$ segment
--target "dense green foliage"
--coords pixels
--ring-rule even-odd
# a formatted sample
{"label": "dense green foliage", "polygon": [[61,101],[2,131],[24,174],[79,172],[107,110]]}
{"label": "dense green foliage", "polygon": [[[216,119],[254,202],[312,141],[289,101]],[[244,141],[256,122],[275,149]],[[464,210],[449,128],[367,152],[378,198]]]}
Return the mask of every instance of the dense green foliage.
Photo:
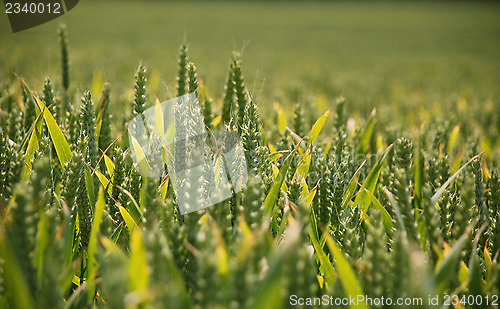
{"label": "dense green foliage", "polygon": [[[481,296],[483,306],[461,305],[465,308],[496,308],[484,304],[500,294],[500,198],[498,113],[481,116],[483,107],[498,104],[498,98],[478,106],[465,99],[457,99],[461,107],[450,118],[428,117],[418,128],[402,125],[408,117],[414,123],[422,120],[403,113],[411,108],[398,106],[403,123],[391,125],[388,120],[398,117],[384,109],[353,118],[347,107],[350,99],[313,95],[294,87],[285,102],[260,97],[249,90],[245,57],[237,54],[231,58],[224,85],[214,100],[201,77],[201,66],[194,66],[186,45],[181,46],[176,67],[174,57],[168,60],[176,70],[174,96],[195,92],[201,104],[199,115],[210,129],[235,131],[240,133],[249,172],[248,184],[226,201],[193,213],[181,215],[170,179],[140,177],[131,161],[125,118],[139,115],[155,103],[157,94],[147,90],[155,76],[142,63],[128,72],[130,86],[117,85],[130,90],[125,113],[116,108],[124,103],[110,96],[113,86],[93,76],[90,91],[77,91],[70,69],[70,55],[65,27],[59,30],[63,72],[46,79],[41,89],[31,88],[29,76],[2,78],[0,86],[0,308],[289,308],[291,294],[300,297],[347,297],[362,294],[372,298],[421,298],[424,305],[407,308],[431,308],[427,298],[439,296],[441,305],[445,295]],[[62,76],[62,87],[52,86],[57,77]],[[297,103],[287,112],[287,103]]]}

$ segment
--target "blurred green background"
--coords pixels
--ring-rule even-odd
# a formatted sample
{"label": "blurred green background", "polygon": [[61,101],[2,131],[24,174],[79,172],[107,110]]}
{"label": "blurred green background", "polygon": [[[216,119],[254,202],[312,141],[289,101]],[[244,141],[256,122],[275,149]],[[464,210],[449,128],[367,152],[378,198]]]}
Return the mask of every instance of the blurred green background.
{"label": "blurred green background", "polygon": [[[366,117],[373,107],[387,111],[388,118],[398,113],[398,119],[406,125],[409,120],[416,124],[435,114],[445,117],[447,110],[454,109],[461,102],[464,115],[468,117],[467,105],[483,105],[479,113],[498,113],[500,86],[500,4],[484,2],[294,2],[203,1],[174,2],[146,1],[81,1],[76,8],[60,18],[38,27],[12,35],[5,13],[0,14],[0,80],[4,80],[13,71],[24,77],[33,88],[40,89],[43,80],[47,75],[60,85],[60,54],[56,31],[59,23],[66,23],[69,32],[72,88],[79,93],[90,86],[93,74],[113,83],[112,96],[126,101],[133,86],[133,76],[140,60],[170,88],[175,84],[178,47],[183,41],[188,44],[190,57],[207,85],[209,92],[217,101],[222,96],[225,77],[233,51],[241,51],[247,85],[264,109],[276,98],[286,107],[298,99],[305,104],[321,95],[332,105],[339,96],[346,98],[352,116]],[[173,96],[173,88],[166,90],[161,81],[158,92]]]}

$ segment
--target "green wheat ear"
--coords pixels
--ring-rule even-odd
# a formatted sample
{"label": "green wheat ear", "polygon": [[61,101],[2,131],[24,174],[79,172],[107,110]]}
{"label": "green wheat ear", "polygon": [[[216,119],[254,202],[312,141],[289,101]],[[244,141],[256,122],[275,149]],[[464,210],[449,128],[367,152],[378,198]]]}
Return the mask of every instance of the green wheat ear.
{"label": "green wheat ear", "polygon": [[490,194],[490,210],[492,221],[489,233],[489,238],[488,243],[490,246],[491,256],[495,256],[500,250],[500,179],[497,171],[494,171],[489,178],[488,182],[488,186]]}
{"label": "green wheat ear", "polygon": [[210,129],[212,129],[213,114],[212,111],[212,103],[213,103],[211,98],[207,96],[206,91],[204,91],[204,97],[201,99],[202,103],[202,111],[205,125]]}
{"label": "green wheat ear", "polygon": [[[49,144],[51,144],[50,149],[46,149],[50,157],[52,162],[50,171],[51,179],[51,184],[49,187],[54,190],[56,184],[60,181],[61,174],[61,168],[57,160],[57,154],[55,149],[50,140]],[[57,112],[52,85],[50,78],[46,78],[44,83],[43,90],[43,94],[42,99],[49,110],[55,118],[58,111]]]}
{"label": "green wheat ear", "polygon": [[234,100],[235,92],[234,88],[233,71],[233,62],[231,62],[227,77],[226,82],[224,89],[224,94],[222,110],[222,121],[224,125],[229,125],[232,115]]}
{"label": "green wheat ear", "polygon": [[113,185],[111,195],[111,200],[108,204],[108,211],[113,221],[117,226],[123,222],[123,218],[120,213],[115,201],[121,204],[121,205],[125,205],[125,200],[123,192],[118,187],[124,187],[125,175],[125,164],[123,154],[123,152],[119,146],[115,146],[113,152],[113,156],[114,168],[112,178],[112,183]]}
{"label": "green wheat ear", "polygon": [[96,168],[97,160],[98,162],[97,146],[95,138],[95,123],[94,102],[91,96],[90,90],[83,93],[82,104],[80,113],[81,121],[82,121],[81,126],[82,132],[86,143],[85,147],[86,151],[86,161],[92,168]]}
{"label": "green wheat ear", "polygon": [[392,296],[394,298],[400,297],[402,298],[407,296],[408,286],[410,275],[410,268],[408,240],[405,233],[400,230],[395,233],[392,244],[390,271],[388,271],[390,277],[389,281],[391,286],[388,296]]}
{"label": "green wheat ear", "polygon": [[[75,165],[71,166],[76,175],[77,181],[75,185],[76,189],[75,199],[76,209],[78,214],[79,234],[78,252],[81,254],[87,250],[91,227],[92,215],[92,211],[86,187],[85,168],[85,159],[83,153],[77,150],[72,159]],[[85,149],[88,144],[87,138],[82,130],[78,143],[78,149]],[[80,277],[80,282],[83,282],[83,273]]]}
{"label": "green wheat ear", "polygon": [[23,126],[24,132],[28,132],[36,117],[36,109],[34,101],[33,103],[33,98],[23,87],[22,91],[22,95],[23,97],[22,102],[24,103],[23,116]]}
{"label": "green wheat ear", "polygon": [[232,67],[235,92],[238,110],[237,115],[237,121],[238,133],[242,134],[241,133],[241,129],[245,112],[246,107],[248,100],[248,93],[245,86],[244,79],[242,72],[241,66],[241,62],[238,55],[235,55]]}
{"label": "green wheat ear", "polygon": [[422,201],[423,215],[426,223],[425,227],[427,234],[429,246],[428,253],[432,259],[433,263],[436,263],[438,258],[435,251],[435,247],[442,249],[442,242],[439,240],[442,236],[442,232],[439,223],[439,214],[435,207],[430,203],[430,198],[431,194],[428,186],[424,186],[424,196],[426,196],[426,199]]}
{"label": "green wheat ear", "polygon": [[177,92],[176,96],[181,96],[187,93],[188,82],[187,67],[189,62],[187,52],[187,48],[185,44],[184,44],[180,46],[179,59],[179,69],[177,79]]}
{"label": "green wheat ear", "polygon": [[133,111],[134,115],[139,115],[143,113],[145,109],[146,101],[146,85],[147,81],[146,74],[146,68],[141,63],[136,71],[135,78],[135,91],[133,105]]}
{"label": "green wheat ear", "polygon": [[[112,142],[113,140],[111,133],[111,123],[112,117],[109,112],[110,90],[110,84],[105,84],[104,89],[101,95],[99,106],[102,106],[101,114],[101,125],[99,133],[98,144],[100,151],[105,151]],[[108,153],[108,157],[112,154]]]}
{"label": "green wheat ear", "polygon": [[46,78],[44,83],[43,90],[43,94],[42,99],[45,104],[53,116],[56,117],[56,107],[54,98],[54,94],[52,84],[50,78]]}
{"label": "green wheat ear", "polygon": [[395,157],[397,166],[394,171],[395,175],[395,181],[393,187],[394,192],[398,203],[401,208],[402,215],[408,234],[413,240],[417,241],[419,237],[417,233],[417,225],[415,217],[415,209],[412,203],[412,195],[411,197],[412,184],[410,179],[411,171],[411,162],[413,154],[413,145],[411,141],[405,138],[401,138],[396,145],[396,152]]}
{"label": "green wheat ear", "polygon": [[361,207],[357,206],[353,208],[346,208],[342,214],[342,217],[346,218],[344,222],[340,223],[335,231],[334,236],[340,243],[344,251],[348,256],[348,260],[352,263],[360,258],[363,248],[364,243],[365,235],[364,231],[361,225],[361,213],[360,208]]}
{"label": "green wheat ear", "polygon": [[262,149],[262,138],[260,130],[260,124],[258,116],[256,104],[252,99],[250,99],[244,114],[241,130],[241,137],[249,170],[258,175],[261,167],[265,162],[264,155],[264,149]]}
{"label": "green wheat ear", "polygon": [[198,75],[194,63],[190,62],[187,69],[188,71],[188,93],[196,93],[197,96],[198,94],[199,86]]}
{"label": "green wheat ear", "polygon": [[338,226],[338,216],[335,211],[333,217],[332,214],[334,211],[332,197],[333,199],[331,184],[332,178],[331,171],[327,162],[325,156],[321,155],[317,160],[316,168],[321,176],[321,180],[318,184],[318,188],[316,196],[313,201],[313,205],[317,214],[318,219],[317,222],[319,232],[326,230],[326,229],[330,223],[334,226]]}
{"label": "green wheat ear", "polygon": [[[68,112],[70,109],[68,92],[70,81],[70,74],[69,47],[66,29],[66,25],[62,24],[59,26],[58,33],[61,51],[62,67],[62,83],[64,90],[65,95],[64,102],[64,112]],[[65,120],[62,112],[60,120]]]}
{"label": "green wheat ear", "polygon": [[[35,257],[36,237],[36,227],[39,219],[37,207],[33,200],[34,191],[32,185],[26,182],[20,182],[15,190],[15,199],[11,206],[9,224],[7,227],[7,236],[11,239],[13,251],[16,257],[25,281],[32,297],[35,297],[36,289],[36,270],[33,263]],[[10,265],[6,265],[8,268]]]}
{"label": "green wheat ear", "polygon": [[293,130],[296,134],[300,136],[304,136],[304,113],[302,107],[302,105],[298,102],[296,102],[295,106],[293,124]]}
{"label": "green wheat ear", "polygon": [[385,229],[382,223],[381,217],[379,211],[376,212],[372,209],[371,213],[372,225],[369,230],[366,237],[365,248],[362,258],[363,264],[366,268],[362,275],[363,288],[365,293],[372,298],[386,296],[386,291],[391,288],[389,280],[386,280],[386,268],[381,265],[389,265],[388,238]]}
{"label": "green wheat ear", "polygon": [[159,220],[158,213],[163,210],[160,209],[161,205],[160,194],[158,184],[158,180],[153,178],[143,177],[143,196],[146,198],[141,198],[140,205],[143,210],[143,214],[145,221],[145,229],[153,229],[157,225]]}

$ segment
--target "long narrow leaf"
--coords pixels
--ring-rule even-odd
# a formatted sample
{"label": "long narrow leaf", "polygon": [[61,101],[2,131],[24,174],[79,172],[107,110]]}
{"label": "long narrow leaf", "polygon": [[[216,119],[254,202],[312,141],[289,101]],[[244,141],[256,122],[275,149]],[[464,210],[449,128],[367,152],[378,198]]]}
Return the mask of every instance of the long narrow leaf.
{"label": "long narrow leaf", "polygon": [[[383,155],[378,160],[372,169],[363,183],[363,187],[371,193],[373,194],[375,191],[384,162],[389,152],[392,148],[394,144],[389,145]],[[365,214],[369,207],[371,203],[371,199],[365,191],[366,190],[360,190],[354,202],[354,206],[358,204],[363,206],[363,215]]]}
{"label": "long narrow leaf", "polygon": [[[32,165],[32,161],[34,157],[35,152],[39,147],[39,141],[41,137],[41,131],[42,125],[41,118],[42,120],[41,113],[37,112],[37,117],[35,121],[32,125],[28,134],[27,137],[29,136],[29,140],[25,155],[25,162],[26,164],[23,169],[22,178],[25,179],[29,173],[31,169]],[[22,148],[24,148],[26,141],[23,144]]]}
{"label": "long narrow leaf", "polygon": [[306,177],[308,173],[311,161],[312,156],[310,148],[308,148],[302,158],[294,174],[293,179],[300,180]]}
{"label": "long narrow leaf", "polygon": [[30,94],[34,97],[40,111],[43,111],[43,117],[47,126],[49,134],[57,154],[59,160],[62,166],[66,163],[71,159],[72,155],[69,145],[65,137],[57,123],[48,109],[41,100],[40,100],[32,93]]}
{"label": "long narrow leaf", "polygon": [[375,115],[376,111],[374,108],[365,126],[365,128],[361,136],[359,143],[358,148],[360,152],[365,154],[368,153],[369,149],[370,141],[372,137],[375,123]]}
{"label": "long narrow leaf", "polygon": [[419,142],[417,152],[414,174],[415,174],[414,179],[415,201],[416,205],[415,205],[417,209],[421,209],[422,193],[423,182],[424,170],[424,158],[422,153],[421,144],[421,140],[420,142],[421,136],[419,138]]}
{"label": "long narrow leaf", "polygon": [[35,257],[35,263],[37,268],[38,286],[41,287],[42,285],[42,280],[44,277],[44,264],[46,250],[49,243],[48,229],[46,216],[44,211],[39,211],[39,218],[37,236],[36,242]]}
{"label": "long narrow leaf", "polygon": [[387,233],[390,233],[393,227],[392,217],[390,215],[387,211],[373,194],[361,185],[360,186],[361,188],[367,195],[376,208],[381,212],[383,223]]}
{"label": "long narrow leaf", "polygon": [[270,190],[265,199],[264,203],[265,209],[264,216],[267,216],[272,213],[274,206],[279,194],[281,186],[285,178],[286,173],[288,169],[293,156],[294,152],[291,152],[285,159],[285,161],[281,167],[277,176]]}
{"label": "long narrow leaf", "polygon": [[137,225],[133,218],[131,217],[129,213],[124,207],[119,204],[117,204],[117,208],[118,207],[121,214],[130,233],[134,232],[133,231]]}
{"label": "long narrow leaf", "polygon": [[[142,234],[141,229],[137,228],[131,233],[130,248],[130,258],[128,264],[128,279],[127,284],[129,292],[135,292],[143,295],[147,291],[149,283],[149,276],[148,263],[146,255],[146,249],[142,238]],[[136,301],[139,303],[142,301],[138,300]]]}
{"label": "long narrow leaf", "polygon": [[107,191],[110,196],[112,193],[112,183],[107,179],[105,175],[104,175],[100,172],[98,170],[94,170],[97,176],[101,183]]}
{"label": "long narrow leaf", "polygon": [[319,243],[313,231],[310,227],[309,232],[310,238],[318,259],[320,263],[320,271],[322,271],[324,275],[325,282],[329,285],[333,285],[336,275],[335,269],[329,259],[326,255]]}
{"label": "long narrow leaf", "polygon": [[484,152],[481,152],[481,153],[477,155],[472,158],[465,164],[455,173],[440,187],[432,197],[431,200],[431,206],[435,206],[437,202],[448,186],[458,175],[466,166],[484,154]]}
{"label": "long narrow leaf", "polygon": [[26,93],[30,93],[34,99],[39,112],[42,113],[43,117],[48,129],[49,133],[51,139],[57,154],[59,160],[62,166],[71,159],[72,156],[70,148],[66,139],[60,128],[50,112],[43,102],[31,91],[25,81],[16,74],[14,73],[21,83]]}
{"label": "long narrow leaf", "polygon": [[[354,271],[351,267],[344,254],[340,249],[332,238],[327,234],[326,241],[327,245],[330,251],[333,255],[335,259],[335,268],[338,274],[345,292],[350,298],[358,299],[356,298],[361,295],[365,295],[362,290],[361,286],[357,279]],[[367,305],[363,302],[358,302],[348,307],[352,308],[368,309]]]}
{"label": "long narrow leaf", "polygon": [[104,157],[105,163],[109,176],[112,177],[114,172],[114,164],[110,158],[105,154],[104,153]]}
{"label": "long narrow leaf", "polygon": [[313,126],[309,135],[309,143],[312,144],[314,143],[324,125],[329,114],[331,110],[331,108],[325,112],[315,123]]}
{"label": "long narrow leaf", "polygon": [[142,175],[149,175],[151,170],[151,169],[144,153],[140,145],[136,139],[130,134],[130,136],[129,134],[131,140],[133,149],[134,149],[140,171]]}
{"label": "long narrow leaf", "polygon": [[0,256],[3,261],[3,279],[10,295],[10,299],[14,308],[26,309],[35,308],[31,293],[20,266],[18,262],[18,257],[16,257],[8,235],[4,229],[4,222],[0,222]]}
{"label": "long narrow leaf", "polygon": [[98,199],[95,207],[95,211],[90,235],[89,239],[87,268],[88,268],[87,275],[87,287],[89,292],[87,293],[89,300],[93,299],[95,291],[95,279],[97,272],[98,267],[96,258],[97,250],[97,236],[100,232],[100,227],[102,220],[102,215],[105,207],[105,203],[103,187],[101,185],[98,195]]}
{"label": "long narrow leaf", "polygon": [[438,268],[435,273],[434,279],[439,291],[442,292],[446,286],[449,280],[454,273],[455,267],[459,260],[461,252],[467,241],[469,241],[469,235],[476,223],[475,221],[474,223],[468,226],[464,234],[456,241],[451,250],[444,258],[441,263],[440,262]]}
{"label": "long narrow leaf", "polygon": [[358,168],[350,180],[347,188],[343,195],[342,204],[342,209],[344,209],[349,203],[349,202],[354,195],[354,192],[356,188],[360,174],[361,169],[367,161],[365,159],[360,166]]}
{"label": "long narrow leaf", "polygon": [[127,195],[132,203],[130,204],[129,205],[128,210],[130,213],[130,214],[136,223],[137,224],[138,224],[142,216],[142,211],[141,213],[140,207],[130,192],[123,188],[119,186],[117,186],[117,188]]}

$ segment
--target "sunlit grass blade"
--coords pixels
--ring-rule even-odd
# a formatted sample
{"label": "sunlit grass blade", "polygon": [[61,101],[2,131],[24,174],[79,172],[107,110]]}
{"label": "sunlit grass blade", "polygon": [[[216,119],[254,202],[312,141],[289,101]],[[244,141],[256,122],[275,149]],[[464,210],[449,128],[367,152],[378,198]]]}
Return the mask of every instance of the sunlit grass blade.
{"label": "sunlit grass blade", "polygon": [[4,228],[4,223],[2,219],[0,227],[0,256],[3,261],[3,270],[2,279],[8,288],[10,297],[13,307],[23,309],[35,308],[31,293],[20,266],[18,259],[15,255],[15,252],[11,245],[9,237]]}
{"label": "sunlit grass blade", "polygon": [[309,135],[309,144],[313,144],[318,136],[322,129],[331,110],[331,108],[325,112],[315,123],[312,128]]}
{"label": "sunlit grass blade", "polygon": [[149,175],[151,170],[151,169],[144,153],[140,145],[136,139],[130,134],[129,135],[132,142],[132,146],[134,150],[136,158],[138,163],[139,169],[142,175]]}
{"label": "sunlit grass blade", "polygon": [[120,213],[122,216],[125,222],[130,233],[134,232],[133,231],[137,226],[136,222],[135,221],[129,213],[124,207],[117,203],[117,207],[119,208]]}
{"label": "sunlit grass blade", "polygon": [[299,180],[306,177],[308,173],[311,162],[312,157],[310,148],[308,148],[302,158],[294,174],[293,179],[298,180]]}
{"label": "sunlit grass blade", "polygon": [[103,175],[100,171],[96,170],[94,170],[99,180],[102,185],[106,190],[110,196],[111,196],[113,184],[107,179],[105,175]]}
{"label": "sunlit grass blade", "polygon": [[457,124],[453,129],[450,135],[449,139],[447,143],[447,154],[450,156],[453,149],[460,131],[460,124]]}
{"label": "sunlit grass blade", "polygon": [[279,194],[281,186],[283,182],[293,156],[294,152],[291,152],[285,159],[285,161],[281,167],[270,190],[265,199],[264,202],[265,209],[264,216],[267,216],[273,212],[273,209]]}
{"label": "sunlit grass blade", "polygon": [[164,201],[167,195],[169,183],[170,177],[167,175],[161,183],[160,187],[161,199],[163,201]]}
{"label": "sunlit grass blade", "polygon": [[432,197],[431,200],[431,206],[435,206],[437,202],[448,186],[458,175],[466,166],[484,154],[484,152],[481,152],[481,153],[473,157],[456,172],[440,187]]}
{"label": "sunlit grass blade", "polygon": [[469,238],[471,232],[476,223],[475,222],[468,226],[465,232],[455,243],[451,249],[442,261],[438,261],[437,268],[434,275],[434,279],[439,291],[442,292],[445,288],[451,277],[455,272],[455,267],[459,261],[460,255]]}
{"label": "sunlit grass blade", "polygon": [[[333,239],[328,235],[326,235],[326,243],[330,251],[333,255],[335,260],[335,269],[338,274],[342,284],[342,286],[347,296],[356,299],[360,295],[365,295],[357,278],[354,271],[351,267],[343,252],[340,249]],[[358,302],[355,304],[348,307],[352,308],[368,309],[367,305],[363,302]]]}
{"label": "sunlit grass blade", "polygon": [[422,147],[420,139],[423,137],[421,135],[419,138],[417,151],[417,155],[415,160],[414,177],[415,205],[417,209],[421,209],[422,193],[424,173],[424,169],[425,159],[422,152]]}
{"label": "sunlit grass blade", "polygon": [[284,132],[287,125],[283,109],[281,105],[280,105],[278,101],[275,101],[274,103],[274,107],[277,112],[278,122],[278,127],[280,132]]}
{"label": "sunlit grass blade", "polygon": [[104,155],[105,164],[108,172],[108,174],[111,178],[112,177],[114,172],[114,164],[110,158],[105,154]]}
{"label": "sunlit grass blade", "polygon": [[[390,215],[387,211],[373,194],[361,185],[360,186],[360,187],[373,204],[381,213],[382,220],[387,233],[390,233],[393,227],[393,224],[392,219]],[[369,216],[366,214],[365,212],[365,216]]]}
{"label": "sunlit grass blade", "polygon": [[342,209],[344,209],[349,203],[353,197],[354,195],[355,190],[357,186],[360,175],[361,170],[364,165],[367,161],[365,159],[353,175],[350,180],[346,190],[345,191],[343,195],[342,202]]}
{"label": "sunlit grass blade", "polygon": [[35,100],[37,104],[40,111],[43,111],[43,116],[48,129],[48,130],[59,160],[62,166],[66,163],[71,159],[72,155],[69,145],[65,137],[60,128],[48,109],[45,106],[33,93],[31,93]]}
{"label": "sunlit grass blade", "polygon": [[48,232],[47,221],[46,217],[45,212],[41,211],[40,210],[39,215],[38,229],[36,238],[35,259],[35,264],[37,268],[38,286],[40,289],[42,286],[42,280],[44,276],[45,267],[44,263],[46,251],[49,241],[48,236]]}
{"label": "sunlit grass blade", "polygon": [[155,105],[155,129],[158,134],[160,134],[160,136],[163,136],[165,132],[164,125],[164,121],[163,110],[162,106],[158,97],[157,98]]}
{"label": "sunlit grass blade", "polygon": [[123,188],[119,186],[116,187],[122,191],[122,192],[128,196],[131,202],[132,203],[128,205],[128,210],[136,223],[138,224],[139,223],[141,218],[142,218],[142,213],[141,209],[139,205],[130,192]]}
{"label": "sunlit grass blade", "polygon": [[88,291],[87,295],[89,300],[91,300],[94,298],[95,290],[95,278],[97,274],[98,266],[96,258],[97,250],[97,237],[100,232],[100,226],[102,222],[102,217],[105,207],[105,203],[103,187],[101,185],[98,195],[98,199],[95,208],[94,216],[90,235],[89,240],[88,250],[87,271],[87,285]]}
{"label": "sunlit grass blade", "polygon": [[32,161],[34,157],[35,152],[39,147],[39,141],[41,137],[41,128],[42,124],[41,119],[41,113],[40,113],[34,123],[32,127],[28,144],[25,154],[25,161],[26,165],[23,170],[23,179],[25,178],[32,166]]}
{"label": "sunlit grass blade", "polygon": [[[322,180],[320,179],[313,189],[310,190],[304,198],[303,198],[307,206],[310,206],[312,203],[317,192],[319,182]],[[303,179],[304,187],[304,189],[307,185],[307,183],[305,181],[305,179]]]}
{"label": "sunlit grass blade", "polygon": [[291,250],[295,250],[298,242],[301,229],[297,223],[292,221],[288,227],[287,227],[282,246],[275,253],[271,260],[266,276],[259,285],[255,295],[254,300],[249,308],[254,309],[266,309],[283,308],[283,291],[282,287],[283,281],[283,266],[286,261],[286,257]]}
{"label": "sunlit grass blade", "polygon": [[147,293],[149,282],[149,272],[148,261],[146,255],[146,249],[143,241],[141,229],[136,228],[131,232],[130,249],[130,256],[127,269],[128,277],[127,283],[128,291],[137,295],[134,298],[137,303],[132,306],[144,303],[148,298]]}
{"label": "sunlit grass blade", "polygon": [[211,124],[213,128],[217,128],[217,127],[221,121],[222,120],[222,116],[220,115],[216,117],[212,120]]}
{"label": "sunlit grass blade", "polygon": [[301,137],[290,129],[289,127],[285,127],[285,130],[289,132],[290,134],[294,139],[296,143],[299,143],[300,147],[304,148],[305,150],[306,146],[306,143],[304,142],[304,138]]}
{"label": "sunlit grass blade", "polygon": [[469,261],[469,274],[468,281],[469,293],[473,295],[479,295],[484,296],[484,282],[482,276],[482,267],[480,264],[478,256],[479,253],[478,248],[479,239],[488,225],[488,223],[484,223],[479,229],[476,233],[475,238],[474,236],[473,244]]}
{"label": "sunlit grass blade", "polygon": [[319,269],[323,273],[325,281],[328,285],[333,285],[336,277],[336,272],[332,264],[320,245],[317,238],[314,233],[311,227],[309,231],[310,238],[314,249],[316,253],[316,257],[319,261],[320,266]]}
{"label": "sunlit grass blade", "polygon": [[275,161],[283,156],[283,153],[279,152],[274,152],[276,153],[271,153],[268,158],[268,162],[271,163]]}
{"label": "sunlit grass blade", "polygon": [[371,203],[371,200],[366,191],[368,191],[373,194],[375,191],[384,162],[389,152],[392,148],[394,144],[389,145],[383,155],[378,160],[371,170],[367,177],[364,181],[362,185],[366,190],[362,190],[358,193],[354,202],[354,206],[358,204],[362,206],[363,211],[363,215],[366,213]]}
{"label": "sunlit grass blade", "polygon": [[369,152],[370,146],[370,142],[372,138],[375,122],[375,117],[376,111],[374,108],[366,124],[363,132],[360,139],[358,146],[360,153],[366,154]]}
{"label": "sunlit grass blade", "polygon": [[42,113],[45,122],[55,149],[59,160],[62,166],[71,159],[72,156],[70,148],[66,139],[60,128],[50,112],[43,102],[31,91],[26,83],[18,75],[14,73],[20,81],[25,91],[30,94],[33,98],[35,102],[39,112]]}

